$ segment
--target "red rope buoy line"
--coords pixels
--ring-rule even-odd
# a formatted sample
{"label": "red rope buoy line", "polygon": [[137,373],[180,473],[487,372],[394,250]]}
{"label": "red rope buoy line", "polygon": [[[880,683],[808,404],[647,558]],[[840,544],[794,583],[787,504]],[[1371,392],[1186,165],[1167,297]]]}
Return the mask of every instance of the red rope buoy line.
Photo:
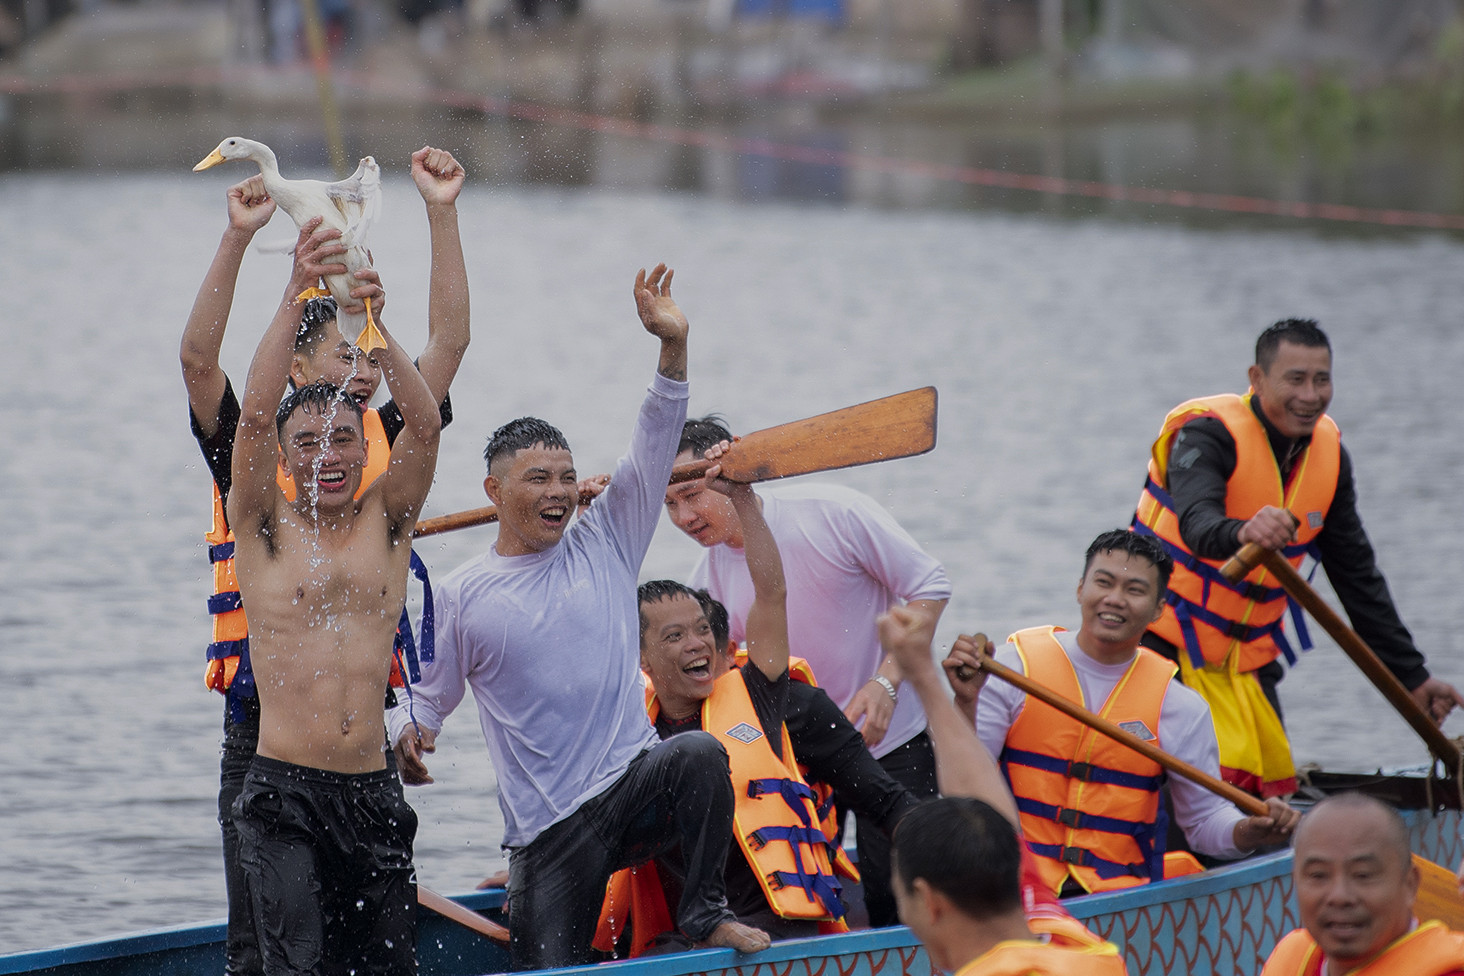
{"label": "red rope buoy line", "polygon": [[[424,103],[475,111],[490,116],[560,126],[644,141],[696,147],[749,156],[886,173],[914,175],[963,184],[1057,195],[1234,213],[1441,230],[1464,230],[1464,215],[1271,199],[1239,195],[1130,186],[948,164],[803,146],[698,129],[650,123],[445,88],[427,88],[416,94]],[[0,94],[91,94],[167,86],[214,87],[259,76],[265,69],[225,68],[153,73],[131,73],[91,76],[72,75],[37,81],[11,75],[0,75]],[[369,79],[346,70],[337,70],[341,80],[362,92],[373,89]]]}

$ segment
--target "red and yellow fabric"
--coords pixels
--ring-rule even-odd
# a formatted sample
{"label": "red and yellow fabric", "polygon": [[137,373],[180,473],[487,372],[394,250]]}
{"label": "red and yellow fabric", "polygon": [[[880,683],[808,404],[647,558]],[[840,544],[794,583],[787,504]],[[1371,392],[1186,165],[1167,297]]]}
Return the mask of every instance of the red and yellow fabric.
{"label": "red and yellow fabric", "polygon": [[[1152,878],[1186,872],[1192,859],[1174,859],[1174,868],[1167,868],[1164,847],[1167,824],[1157,794],[1165,774],[1159,765],[1029,695],[1008,733],[1000,759],[1019,810],[1024,841],[1035,856],[1044,885],[1057,892],[1069,877],[1088,892],[1142,885]],[[1175,665],[1143,647],[1097,713],[1162,748],[1159,720]],[[1028,676],[1072,701],[1088,707],[1071,661],[1054,635],[1060,628],[1044,627],[1019,631],[1011,636]]]}
{"label": "red and yellow fabric", "polygon": [[[835,878],[830,858],[831,843],[821,830],[816,795],[799,772],[786,727],[782,731],[782,756],[774,755],[739,670],[733,669],[719,677],[701,708],[702,729],[713,735],[728,753],[734,797],[734,836],[758,880],[768,905],[782,918],[814,920],[823,923],[822,932],[846,931],[839,881]],[[613,949],[628,921],[634,925],[631,956],[639,954],[655,937],[673,926],[653,865],[644,865],[633,871],[620,871],[610,879],[594,944],[604,952]],[[647,705],[654,723],[660,706],[652,694]]]}
{"label": "red and yellow fabric", "polygon": [[1126,966],[1116,946],[1099,938],[1074,919],[1051,916],[1027,919],[1029,927],[1037,938],[1029,940],[1012,940],[1001,942],[957,971],[955,976],[1126,976]]}
{"label": "red and yellow fabric", "polygon": [[[248,663],[248,626],[234,568],[235,538],[227,523],[218,485],[213,484],[212,526],[206,536],[209,558],[213,568],[213,593],[207,603],[213,621],[212,640],[206,651],[205,683],[208,688],[226,694],[230,692],[248,697],[254,697],[253,675]],[[369,408],[362,412],[367,445],[367,459],[356,498],[385,471],[390,459],[390,448],[377,409]],[[276,482],[288,500],[294,501],[296,489],[291,476],[281,468],[276,469]],[[393,685],[401,687],[400,671],[394,661],[392,675]]]}
{"label": "red and yellow fabric", "polygon": [[[1454,976],[1464,973],[1464,934],[1447,928],[1441,921],[1431,921],[1420,925],[1393,942],[1375,957],[1348,971],[1348,976]],[[1266,961],[1260,976],[1322,976],[1324,960],[1321,949],[1305,929],[1296,929],[1282,939]]]}
{"label": "red and yellow fabric", "polygon": [[1247,520],[1265,506],[1288,508],[1300,521],[1296,542],[1282,550],[1288,561],[1299,568],[1321,529],[1335,493],[1340,462],[1340,434],[1335,423],[1324,414],[1284,485],[1265,428],[1251,407],[1252,393],[1199,398],[1182,404],[1169,413],[1153,446],[1147,477],[1132,528],[1160,539],[1176,561],[1163,616],[1149,629],[1186,653],[1181,654],[1182,680],[1200,693],[1211,706],[1219,742],[1222,775],[1227,781],[1263,796],[1285,795],[1296,789],[1295,771],[1283,726],[1252,672],[1283,655],[1294,664],[1296,657],[1282,629],[1288,606],[1303,650],[1311,646],[1300,611],[1262,566],[1234,585],[1219,575],[1220,561],[1196,558],[1183,544],[1173,503],[1167,492],[1169,457],[1175,435],[1189,421],[1205,415],[1222,421],[1236,445],[1236,465],[1227,483],[1226,512],[1230,518]]}

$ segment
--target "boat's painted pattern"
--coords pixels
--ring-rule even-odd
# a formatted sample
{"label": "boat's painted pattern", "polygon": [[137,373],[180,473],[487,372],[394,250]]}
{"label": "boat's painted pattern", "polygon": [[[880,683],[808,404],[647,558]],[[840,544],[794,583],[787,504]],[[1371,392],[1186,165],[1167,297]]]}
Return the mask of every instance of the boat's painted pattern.
{"label": "boat's painted pattern", "polygon": [[[1291,853],[1284,851],[1201,874],[1119,892],[1074,899],[1066,903],[1073,913],[1123,949],[1131,976],[1229,976],[1254,974],[1281,936],[1299,924],[1291,889]],[[757,956],[742,956],[730,950],[710,950],[555,971],[559,976],[933,976],[929,960],[907,928],[895,928],[779,943]],[[66,947],[0,957],[0,974],[46,974],[50,976],[201,976],[222,971],[222,923],[205,923]],[[505,971],[508,957],[503,948],[436,916],[424,913],[419,930],[420,976],[468,976]],[[1458,813],[1429,814],[1410,811],[1407,816],[1415,852],[1446,866],[1457,865],[1464,853]],[[502,893],[478,892],[458,898],[471,908],[492,915],[502,906]]]}

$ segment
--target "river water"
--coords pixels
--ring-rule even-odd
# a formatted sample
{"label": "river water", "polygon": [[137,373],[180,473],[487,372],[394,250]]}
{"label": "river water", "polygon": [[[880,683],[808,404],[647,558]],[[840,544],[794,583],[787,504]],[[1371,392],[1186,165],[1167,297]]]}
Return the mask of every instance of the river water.
{"label": "river water", "polygon": [[[579,187],[535,187],[501,173],[469,183],[459,207],[472,284],[474,339],[453,391],[456,421],[446,432],[428,515],[482,505],[480,452],[487,433],[506,419],[535,412],[563,427],[583,473],[609,470],[622,448],[658,350],[636,321],[629,289],[637,267],[665,259],[677,269],[675,292],[691,320],[692,411],[720,411],[744,432],[931,383],[940,389],[940,443],[930,455],[826,476],[875,495],[947,566],[956,588],[939,639],[977,628],[995,635],[1036,623],[1074,624],[1082,550],[1098,531],[1128,522],[1151,440],[1167,408],[1191,395],[1241,389],[1256,332],[1279,316],[1317,316],[1335,344],[1336,416],[1357,462],[1361,508],[1405,618],[1440,675],[1464,683],[1459,629],[1448,621],[1464,582],[1457,542],[1464,454],[1455,384],[1464,371],[1464,242],[1432,232],[1367,232],[1256,220],[1195,227],[1157,210],[1142,219],[823,202],[816,187],[806,201],[656,190],[626,153],[619,176]],[[188,173],[218,133],[166,168],[0,172],[0,380],[0,733],[0,952],[221,916],[224,908],[214,813],[221,700],[201,686],[208,570],[201,538],[208,517],[208,476],[189,433],[176,344],[194,292],[224,226],[224,190],[244,169]],[[503,865],[493,776],[470,708],[450,718],[433,766],[437,784],[408,793],[421,815],[417,859],[424,884],[458,892]],[[1353,770],[1422,761],[1422,747],[1328,640],[1281,687],[1299,759]],[[372,247],[390,294],[386,319],[410,350],[424,343],[428,258],[425,221],[401,152],[381,152],[387,205]],[[238,383],[288,275],[287,257],[253,251],[246,260],[223,361]],[[492,528],[428,539],[418,550],[441,575],[492,543]],[[697,557],[695,545],[664,523],[642,575],[683,576]],[[259,239],[291,239],[282,214]]]}

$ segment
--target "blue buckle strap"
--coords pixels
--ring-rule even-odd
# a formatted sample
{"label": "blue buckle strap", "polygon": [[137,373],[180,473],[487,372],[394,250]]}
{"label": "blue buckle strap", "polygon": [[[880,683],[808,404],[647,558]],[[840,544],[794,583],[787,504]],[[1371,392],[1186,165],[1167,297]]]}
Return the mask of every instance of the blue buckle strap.
{"label": "blue buckle strap", "polygon": [[1130,527],[1135,533],[1149,537],[1160,543],[1177,563],[1201,578],[1204,587],[1203,600],[1208,601],[1210,585],[1217,585],[1237,594],[1241,598],[1259,603],[1268,603],[1286,597],[1284,589],[1279,587],[1270,587],[1244,580],[1233,583],[1226,579],[1217,568],[1201,560],[1193,554],[1158,535],[1153,529],[1134,518]]}
{"label": "blue buckle strap", "polygon": [[1075,829],[1086,829],[1138,838],[1153,834],[1153,823],[1126,820],[1087,813],[1073,808],[1065,808],[1022,797],[1015,797],[1016,805],[1021,812]]}
{"label": "blue buckle strap", "polygon": [[[765,778],[748,781],[748,796],[752,798],[775,794],[781,796],[789,808],[795,813],[806,828],[817,829],[816,825],[810,818],[807,808],[802,801],[809,801],[816,806],[817,798],[813,790],[806,785],[787,778]],[[819,830],[820,842],[827,843],[826,839]]]}
{"label": "blue buckle strap", "polygon": [[1100,783],[1153,792],[1157,792],[1164,780],[1164,775],[1146,776],[1090,764],[1061,759],[1038,753],[1006,747],[1001,753],[1000,761],[1003,765],[1012,764],[1027,766],[1087,782]]}
{"label": "blue buckle strap", "polygon": [[220,615],[242,608],[242,595],[237,591],[227,591],[211,595],[208,599],[208,612],[212,615]]}
{"label": "blue buckle strap", "polygon": [[1090,868],[1105,880],[1123,877],[1134,877],[1144,879],[1153,877],[1150,866],[1143,862],[1124,864],[1100,858],[1091,851],[1085,848],[1037,843],[1027,840],[1027,845],[1035,854],[1065,863]]}
{"label": "blue buckle strap", "polygon": [[208,549],[208,555],[210,563],[214,564],[234,558],[235,543],[233,541],[215,545],[210,545]]}
{"label": "blue buckle strap", "polygon": [[247,655],[248,637],[236,640],[216,641],[209,644],[206,650],[206,660],[213,661],[237,656],[243,658]]}
{"label": "blue buckle strap", "polygon": [[835,919],[843,918],[848,912],[839,895],[842,886],[836,878],[816,872],[809,873],[803,867],[801,858],[795,847],[795,860],[799,868],[796,872],[773,871],[767,877],[770,886],[775,890],[796,886],[802,889],[808,898],[821,904],[829,916]]}

